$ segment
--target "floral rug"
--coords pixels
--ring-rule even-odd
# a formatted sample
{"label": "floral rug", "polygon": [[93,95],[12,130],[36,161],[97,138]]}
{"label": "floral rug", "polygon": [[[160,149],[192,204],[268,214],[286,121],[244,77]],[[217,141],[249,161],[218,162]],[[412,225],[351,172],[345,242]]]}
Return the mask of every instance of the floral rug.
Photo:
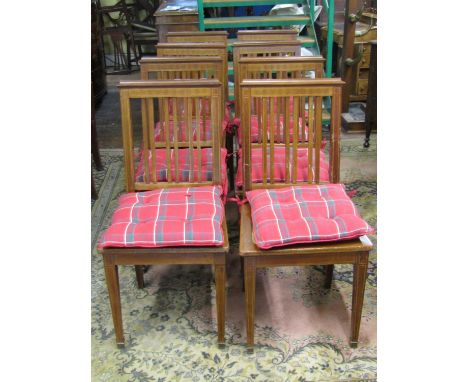
{"label": "floral rug", "polygon": [[[101,150],[104,169],[100,171],[93,170],[100,199],[92,203],[92,377],[93,381],[372,381],[377,378],[376,343],[377,257],[375,248],[371,254],[364,303],[359,347],[353,350],[348,345],[352,288],[352,265],[336,265],[331,291],[323,288],[324,272],[322,267],[284,267],[258,270],[257,276],[255,337],[256,345],[254,354],[247,354],[245,346],[245,328],[244,307],[238,250],[238,235],[236,206],[229,204],[227,210],[231,250],[228,256],[228,266],[226,328],[226,348],[219,349],[216,342],[215,290],[211,270],[209,266],[152,266],[145,274],[146,289],[137,290],[134,269],[128,266],[120,266],[122,309],[126,347],[119,350],[116,345],[101,257],[96,251],[96,244],[100,234],[109,224],[111,215],[124,188],[122,158],[122,149]],[[376,228],[376,142],[373,136],[370,149],[362,149],[362,136],[342,141],[342,181],[354,192],[353,199],[367,222]],[[376,244],[376,235],[370,238]]]}

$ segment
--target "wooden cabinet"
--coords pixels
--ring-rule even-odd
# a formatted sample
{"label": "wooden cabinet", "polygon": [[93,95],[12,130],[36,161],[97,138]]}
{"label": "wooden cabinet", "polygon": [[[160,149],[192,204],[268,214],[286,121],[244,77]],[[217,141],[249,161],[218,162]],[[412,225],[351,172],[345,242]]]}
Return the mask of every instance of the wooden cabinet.
{"label": "wooden cabinet", "polygon": [[370,60],[370,43],[356,43],[355,46],[355,57],[362,55],[361,59],[356,65],[354,88],[354,92],[351,93],[350,97],[350,101],[364,101],[367,99],[368,87],[369,68]]}
{"label": "wooden cabinet", "polygon": [[[371,46],[370,41],[377,41],[377,27],[375,26],[376,20],[371,14],[366,14],[369,24],[358,22],[356,25],[356,31],[354,57],[362,56],[359,62],[354,65],[351,88],[350,101],[366,101],[368,92],[368,81],[370,60]],[[334,27],[333,38],[337,48],[336,53],[333,58],[334,62],[334,66],[337,70],[337,76],[341,76],[339,70],[341,59],[341,54],[344,38],[344,23],[337,23]],[[327,26],[322,26],[322,36],[323,46],[326,46]]]}
{"label": "wooden cabinet", "polygon": [[170,0],[162,2],[155,13],[156,23],[158,30],[158,34],[159,42],[167,42],[166,37],[167,32],[188,31],[199,31],[198,6],[196,0]]}

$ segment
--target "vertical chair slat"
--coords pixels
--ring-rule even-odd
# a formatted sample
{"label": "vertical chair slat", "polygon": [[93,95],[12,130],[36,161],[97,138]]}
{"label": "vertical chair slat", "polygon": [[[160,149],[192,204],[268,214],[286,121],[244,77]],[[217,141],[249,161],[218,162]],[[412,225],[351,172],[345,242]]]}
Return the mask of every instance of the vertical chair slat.
{"label": "vertical chair slat", "polygon": [[126,192],[131,192],[135,191],[134,180],[133,147],[133,134],[131,112],[130,104],[130,100],[125,91],[122,90],[120,100],[121,112],[122,132],[124,152],[125,165],[126,173]]}
{"label": "vertical chair slat", "polygon": [[149,147],[148,136],[149,138],[148,129],[148,124],[149,124],[148,120],[147,105],[146,99],[141,99],[142,121],[143,148],[143,152],[144,174],[144,183],[150,183],[151,181],[149,170],[149,164],[148,155]]}
{"label": "vertical chair slat", "polygon": [[340,115],[341,111],[341,98],[342,88],[336,88],[333,92],[332,100],[331,104],[332,108],[331,112],[330,121],[331,125],[330,130],[331,134],[330,163],[330,169],[333,171],[330,175],[331,182],[335,183],[339,183],[340,179],[340,138],[339,140],[341,125],[340,127],[341,117]]}
{"label": "vertical chair slat", "polygon": [[174,148],[175,174],[175,181],[178,182],[180,181],[179,176],[179,155],[178,148],[179,136],[178,131],[179,133],[178,114],[178,98],[174,97],[172,99],[171,97],[173,108],[173,137],[174,135],[173,142]]}
{"label": "vertical chair slat", "polygon": [[269,114],[270,118],[269,122],[270,140],[270,183],[274,183],[275,182],[274,178],[274,149],[275,137],[274,118],[274,114],[275,110],[274,109],[275,99],[277,102],[277,98],[270,97],[269,100]]}
{"label": "vertical chair slat", "polygon": [[283,134],[285,145],[285,178],[289,183],[291,178],[290,169],[290,148],[289,125],[289,107],[290,109],[289,101],[289,97],[282,97],[284,106],[283,123]]}
{"label": "vertical chair slat", "polygon": [[148,124],[148,137],[150,146],[152,161],[152,175],[148,177],[151,178],[152,176],[153,181],[157,181],[156,175],[157,171],[156,166],[155,143],[154,132],[155,125],[154,110],[154,102],[153,98],[147,98],[146,101],[147,118]]}
{"label": "vertical chair slat", "polygon": [[306,112],[305,103],[306,97],[301,96],[300,99],[300,103],[299,108],[300,112],[301,124],[301,142],[303,143],[307,141],[306,136],[306,117],[307,113]]}
{"label": "vertical chair slat", "polygon": [[192,117],[193,119],[192,112],[192,98],[185,98],[187,107],[186,109],[187,121],[188,130],[189,152],[189,163],[190,167],[189,176],[189,182],[193,182],[194,172],[194,162],[193,139],[193,130]]}
{"label": "vertical chair slat", "polygon": [[[162,121],[163,116],[164,118],[165,112],[165,105],[167,105],[167,103],[163,97],[162,99],[158,99],[158,116],[160,120],[161,134],[165,134],[165,126],[163,126]],[[158,71],[155,76],[157,80],[167,80],[167,72],[165,71]],[[146,65],[141,65],[142,68]]]}
{"label": "vertical chair slat", "polygon": [[223,98],[219,88],[217,89],[213,89],[213,93],[211,99],[210,110],[211,132],[211,139],[213,150],[213,182],[216,184],[221,184],[220,173],[221,164],[220,163],[220,138],[219,136],[220,130],[216,127],[221,126],[221,109],[219,106],[223,103]]}
{"label": "vertical chair slat", "polygon": [[[255,97],[254,99],[255,107],[254,111],[256,116],[257,116],[258,132],[258,142],[261,142],[263,137],[262,134],[260,122],[261,111],[260,110],[260,105],[261,101],[259,97]],[[259,75],[258,72],[256,78],[259,79]]]}
{"label": "vertical chair slat", "polygon": [[203,134],[206,138],[207,134],[207,133],[206,128],[207,130],[206,121],[206,100],[205,98],[201,98],[201,104],[202,122]]}
{"label": "vertical chair slat", "polygon": [[293,175],[293,183],[296,184],[297,182],[297,149],[298,145],[299,123],[299,97],[295,96],[293,98]]}
{"label": "vertical chair slat", "polygon": [[[144,174],[144,179],[146,183],[154,181],[151,178],[151,174],[148,167],[148,150],[150,150],[152,158],[154,156],[154,152],[152,147],[148,147],[148,138],[150,142],[152,138],[154,142],[154,128],[149,121],[149,116],[147,108],[147,100],[141,99],[142,122],[142,126],[146,125],[150,127],[146,130],[149,132],[145,135],[144,131],[143,131],[143,161],[145,169]],[[148,71],[146,67],[141,67],[140,73],[141,79],[145,80],[149,80],[149,75]],[[162,110],[159,107],[158,110]],[[146,140],[144,138],[148,137]],[[143,126],[143,130],[145,129]],[[154,165],[153,168],[154,171]]]}
{"label": "vertical chair slat", "polygon": [[[322,123],[322,100],[323,100],[321,96],[315,96],[314,112],[315,116],[314,120],[315,124],[314,128],[315,136],[315,161],[314,165],[315,179],[315,183],[320,183],[320,153],[322,134],[321,135]],[[308,139],[312,140],[311,138]]]}
{"label": "vertical chair slat", "polygon": [[[284,138],[281,136],[281,132],[280,125],[281,121],[280,120],[281,110],[283,110],[282,106],[282,102],[283,98],[281,97],[276,97],[276,134],[277,138],[275,140],[281,141]],[[279,78],[282,79],[283,77],[283,72],[279,72]]]}
{"label": "vertical chair slat", "polygon": [[251,128],[251,105],[250,92],[247,88],[242,99],[241,97],[242,104],[241,109],[242,110],[241,117],[241,124],[247,128],[243,127],[242,131],[243,153],[243,167],[245,184],[250,185],[251,183],[251,146],[250,142]]}
{"label": "vertical chair slat", "polygon": [[197,144],[198,172],[198,181],[201,181],[201,149],[200,142],[202,139],[200,131],[200,103],[204,100],[201,98],[196,98],[195,101],[195,112],[196,124]]}
{"label": "vertical chair slat", "polygon": [[314,180],[313,177],[313,139],[315,139],[314,130],[314,122],[313,101],[313,97],[308,96],[308,101],[308,184],[312,184]]}
{"label": "vertical chair slat", "polygon": [[262,156],[263,176],[263,184],[267,184],[267,144],[268,140],[267,117],[267,98],[263,96],[262,100],[262,104],[261,108],[262,116],[261,121],[263,137],[262,142]]}
{"label": "vertical chair slat", "polygon": [[[167,174],[167,178],[169,182],[172,182],[171,159],[171,145],[170,128],[169,105],[169,100],[171,100],[167,98],[163,98],[164,120],[164,128],[166,140],[166,160]],[[174,126],[173,129],[174,131]]]}

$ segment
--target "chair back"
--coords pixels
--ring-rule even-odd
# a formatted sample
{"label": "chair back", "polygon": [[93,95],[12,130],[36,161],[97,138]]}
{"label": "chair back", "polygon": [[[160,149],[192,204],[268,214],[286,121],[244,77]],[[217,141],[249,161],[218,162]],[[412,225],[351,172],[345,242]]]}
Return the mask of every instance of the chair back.
{"label": "chair back", "polygon": [[166,34],[167,42],[170,43],[188,43],[192,42],[205,43],[223,43],[227,44],[228,33],[225,31],[185,31],[181,32],[169,32]]}
{"label": "chair back", "polygon": [[223,61],[221,57],[213,56],[185,56],[165,57],[147,57],[140,59],[140,71],[142,80],[148,80],[152,79],[161,80],[186,79],[216,79],[220,81],[223,87],[227,85],[223,83],[225,79],[223,75]]}
{"label": "chair back", "polygon": [[[323,66],[325,61],[323,57],[317,57],[279,56],[277,57],[257,57],[253,58],[247,57],[240,58],[238,63],[239,81],[241,82],[246,79],[277,79],[300,78],[324,78],[324,72]],[[239,110],[243,106],[239,104]],[[313,77],[310,76],[312,71]],[[305,117],[301,115],[299,117]]]}
{"label": "chair back", "polygon": [[[221,184],[220,130],[211,126],[221,126],[222,85],[218,80],[138,80],[120,82],[121,117],[127,192],[148,190],[160,188]],[[134,129],[141,125],[143,141],[137,173],[141,173],[141,179],[136,179],[135,172],[134,143],[133,145]],[[163,139],[159,141],[155,140],[155,121],[154,102],[163,105],[164,114],[159,116],[159,126]],[[202,157],[210,156],[211,164],[209,176],[202,174]],[[141,102],[142,108],[131,107],[135,100]],[[172,102],[172,119],[169,115],[169,106]],[[141,110],[141,115],[132,112],[132,110]],[[206,105],[209,105],[209,112],[206,112]]]}
{"label": "chair back", "polygon": [[[223,88],[228,85],[223,82],[227,79],[223,75],[223,62],[221,57],[212,56],[208,57],[180,57],[148,57],[140,60],[140,71],[142,80],[148,80],[152,79],[161,80],[188,79],[200,80],[201,79],[218,79],[222,84]],[[225,146],[225,132],[219,125],[220,131],[221,146]],[[158,116],[164,116],[164,104],[158,104]],[[169,115],[172,116],[172,102],[169,106]],[[209,108],[205,107],[203,110],[209,113]],[[191,111],[195,114],[195,109]],[[208,119],[209,115],[204,116]],[[183,101],[180,99],[179,104]]]}
{"label": "chair back", "polygon": [[296,40],[297,41],[271,41],[267,42],[247,41],[233,43],[233,58],[234,80],[235,106],[236,115],[240,115],[240,110],[238,105],[240,104],[240,93],[239,86],[240,84],[238,64],[240,59],[244,57],[263,57],[286,56],[300,56],[301,42]]}
{"label": "chair back", "polygon": [[297,40],[298,35],[296,30],[286,29],[278,29],[274,30],[239,30],[237,33],[237,41],[280,41],[284,40],[293,41]]}
{"label": "chair back", "polygon": [[[340,160],[341,96],[343,81],[337,77],[332,79],[245,80],[240,84],[241,90],[242,109],[241,121],[243,148],[242,146],[244,190],[248,191],[257,188],[267,188],[282,187],[290,185],[320,183],[320,172],[323,159],[321,155],[322,129],[322,105],[323,97],[331,97],[330,142],[328,176],[328,180],[333,183],[339,183]],[[262,180],[256,183],[252,182],[252,154],[254,150],[261,150]],[[307,169],[307,174],[298,178],[298,150],[306,151],[307,166],[303,167]],[[250,138],[251,134],[252,115],[257,115],[258,133],[259,138],[258,142],[251,142]],[[275,170],[278,171],[278,161],[274,156],[280,149],[285,162],[280,164],[280,170],[283,174],[281,183],[275,180]],[[299,124],[299,117],[301,113],[308,116],[305,123]],[[305,128],[309,139],[305,140]],[[282,134],[281,139],[276,139],[278,134]],[[292,102],[293,110],[289,110]],[[280,124],[285,127],[279,129]]]}
{"label": "chair back", "polygon": [[220,82],[224,85],[223,94],[223,102],[228,101],[228,82],[227,78],[228,72],[228,65],[227,46],[223,43],[194,43],[160,43],[156,45],[157,55],[158,56],[211,56],[221,57],[223,64],[223,80]]}

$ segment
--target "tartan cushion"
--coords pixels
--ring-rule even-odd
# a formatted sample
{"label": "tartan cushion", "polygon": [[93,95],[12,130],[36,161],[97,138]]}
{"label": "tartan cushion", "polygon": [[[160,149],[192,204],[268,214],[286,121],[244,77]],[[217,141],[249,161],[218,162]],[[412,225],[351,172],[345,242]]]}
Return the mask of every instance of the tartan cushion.
{"label": "tartan cushion", "polygon": [[[211,181],[213,176],[213,156],[212,148],[201,148],[201,179],[198,179],[198,150],[194,148],[193,153],[193,165],[194,169],[192,181],[196,182],[201,181]],[[179,182],[186,182],[190,181],[191,170],[190,161],[190,151],[188,148],[178,149],[178,166]],[[167,154],[166,149],[155,149],[156,155],[156,176],[158,182],[168,182],[168,175],[166,157]],[[228,184],[226,164],[226,160],[227,152],[225,148],[221,148],[221,153],[220,157],[221,163],[221,178],[223,195],[227,195],[228,188]],[[140,149],[138,166],[135,176],[136,182],[144,182],[144,162],[143,158],[144,152]],[[175,150],[171,149],[171,174],[173,182],[176,178],[174,152]],[[149,171],[152,172],[152,154],[150,150],[148,153],[149,161]]]}
{"label": "tartan cushion", "polygon": [[224,207],[220,197],[222,189],[218,186],[204,186],[202,187],[188,187],[161,189],[150,191],[124,194],[119,199],[119,204],[112,217],[111,224],[101,237],[99,247],[151,247],[184,246],[221,246],[224,242],[222,224],[224,217]]}
{"label": "tartan cushion", "polygon": [[[257,148],[252,148],[251,173],[251,178],[253,183],[261,183],[263,180],[262,148]],[[285,182],[285,147],[274,147],[274,178],[275,182]],[[307,181],[308,177],[308,148],[298,148],[297,155],[297,164],[298,168],[297,179],[298,182]],[[329,164],[323,149],[320,152],[320,182],[329,182]],[[236,177],[236,183],[237,187],[241,187],[243,183],[242,150],[240,148],[239,153],[239,160]],[[269,182],[270,176],[270,170],[269,165],[270,161],[269,148],[268,146],[267,155],[267,179]],[[292,148],[290,148],[290,157],[291,169],[292,167]],[[313,160],[315,160],[315,155],[313,150]],[[312,168],[312,173],[314,177],[314,168]]]}
{"label": "tartan cushion", "polygon": [[254,240],[257,246],[263,249],[294,244],[333,241],[356,238],[373,232],[372,228],[361,218],[356,208],[346,192],[343,184],[329,184],[325,185],[314,185],[294,186],[278,189],[262,189],[245,192],[251,206],[254,235]]}

